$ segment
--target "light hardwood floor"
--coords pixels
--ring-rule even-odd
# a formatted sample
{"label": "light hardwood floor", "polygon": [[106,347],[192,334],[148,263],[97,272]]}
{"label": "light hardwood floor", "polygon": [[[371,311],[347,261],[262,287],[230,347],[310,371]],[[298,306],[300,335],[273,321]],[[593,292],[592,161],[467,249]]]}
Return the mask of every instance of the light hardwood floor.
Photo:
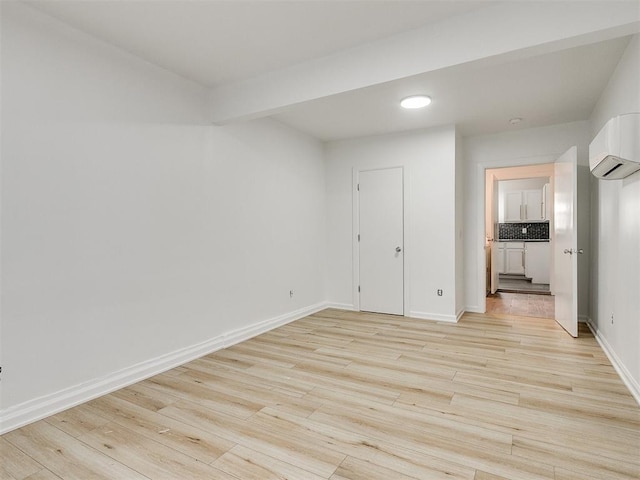
{"label": "light hardwood floor", "polygon": [[582,327],[579,339],[571,339],[553,320],[494,315],[467,314],[455,325],[383,315],[326,310],[0,437],[0,473],[3,480],[91,479],[358,480],[451,479],[499,480],[553,479],[557,480],[638,479],[640,475],[640,410],[588,330]]}
{"label": "light hardwood floor", "polygon": [[494,294],[488,295],[486,299],[486,305],[487,313],[494,314],[506,314],[532,317],[555,318],[555,297],[550,295],[545,295],[522,293],[512,293],[499,291]]}

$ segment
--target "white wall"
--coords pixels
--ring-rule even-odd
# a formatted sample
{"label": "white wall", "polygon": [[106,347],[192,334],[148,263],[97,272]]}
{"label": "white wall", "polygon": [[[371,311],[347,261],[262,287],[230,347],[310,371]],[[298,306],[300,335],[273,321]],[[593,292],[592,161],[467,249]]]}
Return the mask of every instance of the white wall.
{"label": "white wall", "polygon": [[1,431],[101,393],[195,354],[264,328],[260,321],[284,321],[318,307],[325,298],[322,273],[324,254],[324,169],[322,144],[270,119],[222,128],[203,125],[204,92],[200,87],[83,34],[19,4],[2,4],[2,353]]}
{"label": "white wall", "polygon": [[[592,235],[593,253],[591,257],[592,279],[591,312],[591,322],[599,337],[639,401],[640,395],[640,171],[622,180],[606,181],[592,177]],[[620,114],[640,111],[640,36],[636,35],[631,41],[596,106],[591,119],[591,137],[595,136],[608,119]]]}
{"label": "white wall", "polygon": [[[433,130],[364,138],[330,143],[326,146],[327,223],[327,293],[329,302],[347,308],[357,307],[354,285],[353,256],[353,239],[357,233],[353,228],[353,170],[403,166],[405,174],[405,264],[408,294],[404,313],[412,316],[445,320],[455,320],[456,311],[455,210],[455,130],[452,126]],[[437,297],[437,289],[443,289],[443,297]]]}
{"label": "white wall", "polygon": [[[487,135],[466,138],[464,145],[467,177],[465,183],[465,210],[464,273],[467,311],[485,312],[484,270],[481,266],[484,262],[485,225],[484,206],[485,168],[493,168],[551,163],[560,155],[573,145],[578,145],[578,246],[589,252],[589,222],[588,179],[589,171],[587,166],[588,160],[589,122],[573,122],[573,123]],[[586,316],[588,312],[589,284],[588,258],[584,255],[579,257],[578,270],[579,275],[578,284],[579,293],[578,304],[579,315]]]}

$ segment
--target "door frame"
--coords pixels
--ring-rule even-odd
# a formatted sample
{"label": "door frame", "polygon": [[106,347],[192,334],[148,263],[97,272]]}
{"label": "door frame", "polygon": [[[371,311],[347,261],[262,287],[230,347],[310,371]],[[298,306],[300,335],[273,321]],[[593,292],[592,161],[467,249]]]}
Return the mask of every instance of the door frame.
{"label": "door frame", "polygon": [[[496,228],[499,217],[499,200],[498,189],[499,181],[495,174],[491,174],[489,179],[489,172],[485,170],[486,181],[485,202],[487,203],[485,215],[485,235],[488,236],[487,231],[488,223],[491,223],[492,232],[491,237],[489,247],[490,253],[490,268],[489,285],[485,285],[485,291],[495,294],[497,292],[499,284],[498,258],[498,252],[499,248],[498,241],[498,229]],[[503,251],[503,268],[506,259]],[[489,266],[485,264],[485,272]],[[490,196],[488,189],[491,188]],[[491,212],[489,221],[489,210]],[[485,274],[485,279],[488,277]]]}
{"label": "door frame", "polygon": [[[478,313],[482,313],[486,312],[486,268],[487,268],[485,255],[486,215],[487,208],[486,201],[487,197],[486,186],[486,170],[495,169],[502,169],[528,167],[533,171],[542,168],[550,168],[551,173],[537,176],[549,176],[553,189],[553,165],[557,156],[551,155],[546,155],[515,158],[507,162],[503,161],[494,161],[478,163],[476,173],[477,185],[477,195],[481,197],[477,203],[476,220],[478,224],[476,242],[477,270],[476,283],[478,287],[476,291],[479,295],[477,308]],[[551,234],[553,223],[553,217],[550,221],[550,234]],[[551,287],[553,290],[553,278],[551,278]],[[476,311],[474,308],[467,311]],[[552,258],[552,266],[554,259]]]}
{"label": "door frame", "polygon": [[360,298],[358,287],[360,284],[359,262],[360,254],[360,245],[358,240],[360,217],[360,209],[358,189],[360,171],[361,172],[396,169],[400,168],[402,172],[403,186],[403,305],[403,316],[409,316],[410,294],[410,275],[411,239],[408,234],[410,222],[409,193],[410,185],[408,172],[408,168],[403,165],[392,165],[373,168],[368,168],[352,167],[352,271],[353,275],[352,288],[352,295],[354,310],[360,312]]}

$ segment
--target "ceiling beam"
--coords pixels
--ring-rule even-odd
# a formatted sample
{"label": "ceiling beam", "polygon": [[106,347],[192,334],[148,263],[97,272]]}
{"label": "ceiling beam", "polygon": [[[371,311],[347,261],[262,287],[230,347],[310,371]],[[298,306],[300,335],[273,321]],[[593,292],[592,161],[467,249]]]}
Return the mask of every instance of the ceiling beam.
{"label": "ceiling beam", "polygon": [[485,7],[413,30],[245,80],[217,87],[210,91],[209,100],[210,121],[215,124],[223,124],[266,116],[283,111],[289,106],[320,98],[449,67],[481,63],[497,63],[551,52],[640,32],[640,10],[636,1],[563,2],[504,2]]}

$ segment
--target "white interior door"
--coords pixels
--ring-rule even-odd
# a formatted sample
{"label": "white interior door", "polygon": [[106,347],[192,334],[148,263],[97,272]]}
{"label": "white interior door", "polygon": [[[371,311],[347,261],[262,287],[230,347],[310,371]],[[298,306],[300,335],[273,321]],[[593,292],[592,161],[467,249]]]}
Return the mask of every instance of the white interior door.
{"label": "white interior door", "polygon": [[359,264],[360,310],[374,312],[404,315],[404,262],[403,221],[403,169],[399,167],[385,169],[361,171],[358,178],[359,186]]}
{"label": "white interior door", "polygon": [[555,184],[554,193],[554,266],[555,288],[555,319],[570,335],[577,337],[578,333],[577,310],[577,230],[576,226],[577,216],[576,208],[577,194],[577,148],[574,146],[556,160],[554,167],[555,172],[554,179]]}

